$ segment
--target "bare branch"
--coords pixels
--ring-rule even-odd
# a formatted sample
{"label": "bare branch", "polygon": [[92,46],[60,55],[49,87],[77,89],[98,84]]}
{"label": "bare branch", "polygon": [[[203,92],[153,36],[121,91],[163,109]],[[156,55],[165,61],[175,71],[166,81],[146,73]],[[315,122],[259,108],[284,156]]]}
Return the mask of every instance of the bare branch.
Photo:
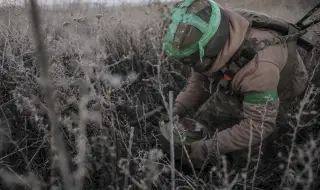
{"label": "bare branch", "polygon": [[[130,159],[132,147],[134,134],[134,129],[136,128],[132,127],[131,126],[130,136],[129,143],[128,154],[127,158],[128,162],[128,170],[131,170],[129,169],[130,163]],[[125,178],[124,186],[124,190],[126,190],[128,187],[128,175],[126,175]]]}
{"label": "bare branch", "polygon": [[170,126],[170,141],[171,163],[171,178],[172,190],[176,189],[175,188],[175,164],[174,145],[173,128],[173,93],[171,90],[169,93],[169,110]]}
{"label": "bare branch", "polygon": [[[65,189],[70,189],[70,190],[74,189],[73,181],[73,177],[70,171],[65,144],[60,130],[58,122],[58,118],[55,112],[54,107],[54,102],[52,96],[53,92],[52,87],[50,81],[49,72],[48,70],[49,66],[48,59],[44,44],[44,37],[41,30],[41,25],[39,9],[36,0],[30,0],[30,20],[32,21],[34,38],[36,46],[37,56],[37,64],[40,70],[40,80],[44,96],[47,103],[48,110],[48,114],[50,121],[51,126],[52,144],[51,146],[53,155],[58,154],[58,159],[59,163],[60,171]],[[56,150],[57,152],[53,151]]]}

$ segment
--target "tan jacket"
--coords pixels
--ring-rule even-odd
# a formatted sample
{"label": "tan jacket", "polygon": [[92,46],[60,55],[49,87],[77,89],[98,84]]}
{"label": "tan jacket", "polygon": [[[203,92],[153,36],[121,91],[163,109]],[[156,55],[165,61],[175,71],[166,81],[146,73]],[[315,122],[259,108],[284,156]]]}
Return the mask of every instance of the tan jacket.
{"label": "tan jacket", "polygon": [[[273,104],[268,106],[264,104],[253,104],[244,102],[242,98],[234,97],[230,97],[233,101],[234,110],[240,109],[239,114],[243,116],[240,122],[218,133],[217,140],[218,146],[221,153],[226,153],[244,149],[248,147],[251,135],[252,139],[252,145],[260,144],[262,132],[263,139],[271,135],[276,129],[276,120],[278,112],[279,102],[300,94],[306,86],[307,80],[307,73],[304,64],[298,54],[299,62],[295,67],[295,72],[290,76],[286,76],[291,78],[291,88],[283,94],[279,94],[280,99],[276,100]],[[225,46],[215,61],[210,71],[203,73],[199,73],[193,70],[191,76],[185,89],[176,97],[175,108],[179,112],[183,114],[188,110],[194,108],[198,108],[212,96],[213,92],[210,92],[210,79],[214,74],[217,71],[228,62],[240,46],[244,39],[249,23],[246,19],[231,10],[225,9],[230,19],[230,37]],[[277,89],[280,77],[280,73],[286,64],[288,51],[286,45],[273,45],[261,51],[243,68],[236,74],[232,81],[232,90],[241,94],[253,92],[268,92]],[[255,37],[259,40],[274,37],[274,31],[252,29],[248,37]],[[222,93],[215,94],[214,102],[222,105],[223,103],[230,104],[231,100],[226,99],[230,96]],[[219,108],[213,106],[209,112]],[[224,109],[216,111],[223,114]],[[210,142],[207,146],[213,146]],[[214,128],[220,126],[211,126]],[[252,133],[249,132],[252,127]]]}

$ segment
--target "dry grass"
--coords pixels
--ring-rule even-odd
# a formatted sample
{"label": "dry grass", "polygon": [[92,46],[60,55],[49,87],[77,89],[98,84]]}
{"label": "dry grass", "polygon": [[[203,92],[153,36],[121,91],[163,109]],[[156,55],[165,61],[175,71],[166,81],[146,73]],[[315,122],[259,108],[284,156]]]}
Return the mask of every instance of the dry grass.
{"label": "dry grass", "polygon": [[[161,151],[157,141],[158,132],[157,128],[160,112],[164,113],[169,100],[168,95],[171,90],[176,94],[182,89],[188,77],[189,70],[178,65],[172,65],[164,57],[159,49],[159,42],[162,30],[162,20],[160,16],[164,6],[151,5],[147,7],[121,7],[117,9],[99,7],[76,9],[74,5],[66,9],[45,10],[41,11],[42,29],[45,33],[44,43],[48,53],[49,63],[48,71],[51,76],[52,92],[49,99],[42,93],[43,81],[40,76],[40,68],[36,61],[36,47],[33,40],[34,32],[26,10],[7,9],[1,12],[0,27],[0,87],[1,122],[0,165],[1,189],[38,189],[59,188],[66,184],[58,164],[62,158],[52,154],[51,149],[57,148],[52,145],[48,109],[57,114],[56,121],[62,131],[64,142],[68,151],[64,155],[69,162],[67,164],[78,187],[83,185],[83,189],[153,189],[169,189],[172,183],[170,176],[170,158]],[[281,184],[291,189],[316,189],[319,185],[318,169],[319,145],[318,115],[319,101],[319,76],[318,72],[320,49],[316,48],[312,53],[303,55],[309,71],[314,74],[304,97],[299,100],[300,104],[294,109],[288,126],[293,129],[274,144],[274,154],[262,156],[258,168],[252,173],[231,171],[225,157],[221,157],[221,164],[202,173],[197,181],[186,166],[181,167],[177,162],[175,174],[175,184],[195,189],[200,187],[222,189],[240,188],[273,189]],[[225,5],[234,7],[255,8],[280,17],[284,14],[291,19],[299,18],[311,5],[304,2],[293,3],[283,0],[282,5],[296,11],[290,16],[273,1],[267,3],[254,0],[243,3],[224,1]],[[54,103],[52,108],[48,107],[51,97]]]}

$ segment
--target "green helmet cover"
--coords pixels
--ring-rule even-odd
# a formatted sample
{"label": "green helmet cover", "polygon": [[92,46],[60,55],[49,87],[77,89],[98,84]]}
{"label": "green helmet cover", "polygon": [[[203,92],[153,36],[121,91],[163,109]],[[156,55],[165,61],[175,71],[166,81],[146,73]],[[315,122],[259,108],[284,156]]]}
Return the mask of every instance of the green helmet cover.
{"label": "green helmet cover", "polygon": [[[212,10],[209,24],[207,23],[198,16],[193,14],[186,13],[188,9],[192,4],[194,0],[187,0],[170,10],[172,15],[171,18],[172,22],[169,26],[167,35],[165,37],[164,47],[164,51],[170,56],[174,58],[179,59],[190,55],[199,50],[200,52],[200,58],[201,62],[204,55],[204,47],[210,40],[214,36],[218,29],[220,24],[221,19],[220,6],[212,0],[206,0],[210,3]],[[172,45],[176,31],[180,22],[191,25],[195,27],[200,30],[203,34],[197,43],[187,48],[181,50],[177,49],[174,49]]]}

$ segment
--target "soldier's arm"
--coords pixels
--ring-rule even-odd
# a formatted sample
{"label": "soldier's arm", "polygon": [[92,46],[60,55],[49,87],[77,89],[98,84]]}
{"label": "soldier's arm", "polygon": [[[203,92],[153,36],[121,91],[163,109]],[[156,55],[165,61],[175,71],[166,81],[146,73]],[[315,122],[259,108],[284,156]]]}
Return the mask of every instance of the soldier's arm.
{"label": "soldier's arm", "polygon": [[266,62],[264,63],[260,63],[257,69],[258,71],[251,75],[247,75],[242,78],[238,84],[241,91],[244,92],[243,108],[244,118],[237,124],[229,128],[222,131],[217,134],[217,144],[211,140],[210,140],[205,143],[208,149],[218,147],[221,154],[249,148],[250,143],[252,147],[259,145],[261,141],[273,133],[276,129],[276,120],[278,112],[279,102],[277,87],[279,79],[279,69],[275,66],[270,66],[271,63]]}
{"label": "soldier's arm", "polygon": [[258,146],[262,140],[266,138],[274,132],[276,127],[276,120],[278,112],[279,100],[276,91],[263,92],[249,93],[245,94],[246,98],[243,102],[244,119],[237,124],[232,127],[222,131],[217,134],[217,141],[220,153],[226,153],[248,148],[251,143],[251,146]]}
{"label": "soldier's arm", "polygon": [[208,99],[210,95],[210,93],[209,89],[210,83],[209,78],[199,73],[192,70],[192,72],[187,84],[185,88],[180,92],[175,101],[175,111],[179,113],[181,116],[185,115],[188,110],[192,109],[196,109]]}
{"label": "soldier's arm", "polygon": [[276,120],[278,112],[279,102],[277,87],[280,77],[279,68],[274,65],[270,62],[261,62],[257,64],[257,69],[254,74],[243,77],[239,84],[239,88],[244,94],[243,107],[244,119],[237,124],[230,128],[220,132],[217,137],[219,149],[222,153],[227,153],[229,152],[248,148],[251,141],[251,146],[255,146],[259,145],[261,141],[273,133],[276,128]]}

